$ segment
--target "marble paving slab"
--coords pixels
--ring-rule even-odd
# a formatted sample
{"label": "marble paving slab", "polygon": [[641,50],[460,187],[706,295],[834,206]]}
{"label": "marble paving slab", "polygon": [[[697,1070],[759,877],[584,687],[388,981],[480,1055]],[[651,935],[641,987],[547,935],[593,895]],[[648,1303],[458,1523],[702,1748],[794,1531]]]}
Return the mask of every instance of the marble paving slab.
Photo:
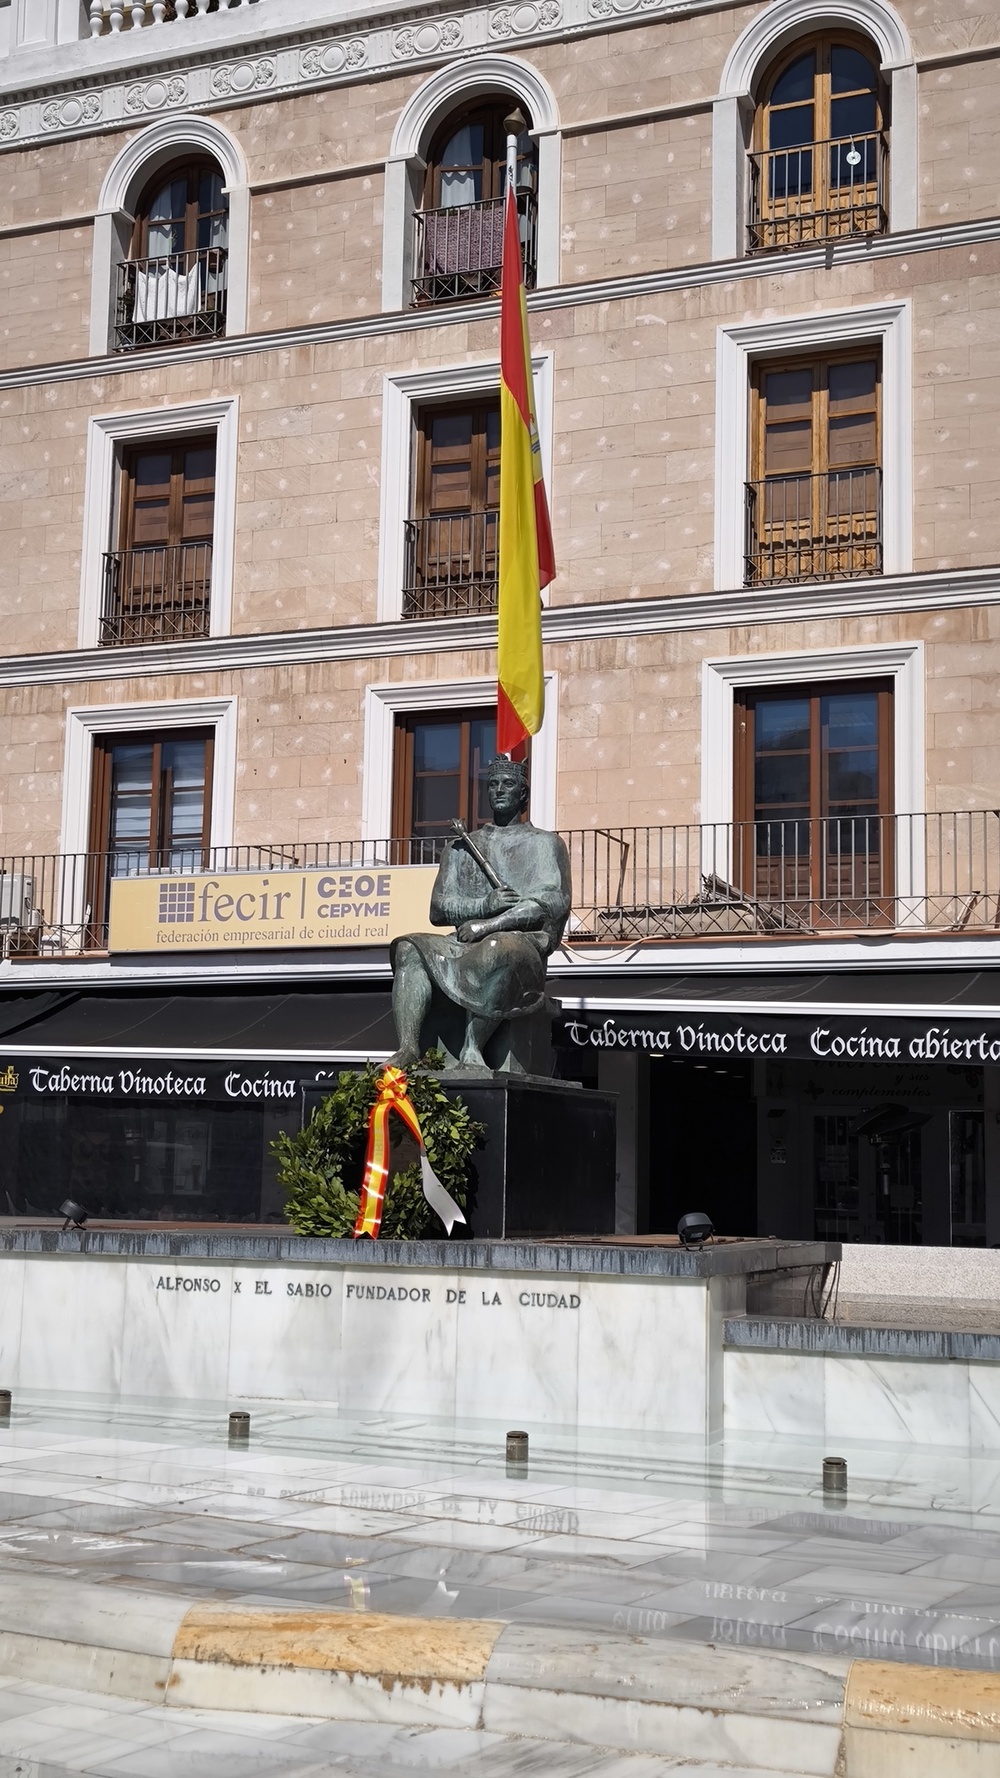
{"label": "marble paving slab", "polygon": [[225,1404],[114,1400],[40,1392],[18,1396],[10,1428],[0,1428],[0,1584],[26,1572],[76,1574],[91,1588],[144,1589],[262,1603],[493,1618],[525,1626],[571,1628],[796,1652],[817,1659],[861,1653],[1000,1671],[1000,1495],[995,1458],[957,1460],[915,1445],[905,1464],[892,1446],[857,1445],[851,1453],[847,1508],[825,1504],[819,1481],[824,1445],[779,1434],[715,1446],[638,1435],[533,1435],[529,1473],[506,1473],[502,1423],[343,1414],[272,1404],[254,1416],[249,1448],[228,1445]]}

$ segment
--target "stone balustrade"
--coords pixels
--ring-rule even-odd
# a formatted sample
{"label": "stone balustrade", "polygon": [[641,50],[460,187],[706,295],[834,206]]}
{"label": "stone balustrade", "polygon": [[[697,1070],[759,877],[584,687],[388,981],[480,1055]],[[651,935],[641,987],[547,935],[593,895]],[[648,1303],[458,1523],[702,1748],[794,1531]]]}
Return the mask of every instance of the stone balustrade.
{"label": "stone balustrade", "polygon": [[157,25],[188,20],[195,21],[213,11],[219,11],[259,4],[259,0],[218,0],[214,7],[211,0],[90,0],[89,9],[91,35],[95,37],[119,33],[149,25]]}

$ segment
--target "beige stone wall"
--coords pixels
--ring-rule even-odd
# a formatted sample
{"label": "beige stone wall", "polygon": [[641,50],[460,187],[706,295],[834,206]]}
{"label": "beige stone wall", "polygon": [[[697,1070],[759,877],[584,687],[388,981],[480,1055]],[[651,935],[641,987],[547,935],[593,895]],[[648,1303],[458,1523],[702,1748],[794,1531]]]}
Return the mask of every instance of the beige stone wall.
{"label": "beige stone wall", "polygon": [[[732,42],[759,9],[748,7],[644,23],[619,31],[519,49],[552,87],[565,130],[562,206],[563,281],[572,282],[705,263],[711,254],[711,104]],[[377,311],[381,305],[383,164],[400,110],[425,76],[411,72],[218,112],[218,120],[239,139],[248,162],[252,199],[250,327],[264,329],[340,320]],[[130,136],[124,132],[3,152],[0,164],[0,368],[86,355],[88,334],[90,225],[104,172]],[[996,61],[973,56],[920,72],[920,216],[925,225],[968,220],[995,214]],[[967,22],[953,0],[933,14],[909,0],[902,10],[919,54],[960,56],[970,40]],[[70,218],[83,221],[58,233],[4,234]],[[983,19],[973,49],[999,32]]]}
{"label": "beige stone wall", "polygon": [[[552,595],[556,603],[583,603],[709,591],[712,585],[716,326],[752,316],[823,312],[911,294],[913,303],[915,570],[989,565],[1000,557],[1000,508],[995,500],[996,415],[1000,407],[1000,243],[939,253],[759,278],[745,283],[537,313],[533,322],[534,346],[554,353],[554,461],[550,487],[559,573]],[[6,548],[0,561],[0,614],[8,653],[72,648],[77,636],[88,416],[238,395],[241,405],[233,628],[241,633],[373,622],[376,618],[383,374],[496,359],[497,324],[483,322],[171,366],[137,375],[124,358],[118,374],[0,392],[0,484],[5,492]]]}
{"label": "beige stone wall", "polygon": [[[552,646],[546,662],[558,675],[558,826],[565,829],[697,823],[701,812],[701,673],[703,658],[920,641],[925,644],[928,808],[944,810],[993,807],[1000,766],[994,690],[1000,671],[1000,612],[973,608],[953,611],[734,627]],[[58,850],[67,709],[89,705],[119,705],[125,729],[134,704],[237,695],[240,700],[234,843],[303,843],[358,839],[361,827],[365,685],[484,678],[496,671],[493,653],[485,650],[212,673],[182,674],[3,690],[0,694],[0,854],[43,853]]]}

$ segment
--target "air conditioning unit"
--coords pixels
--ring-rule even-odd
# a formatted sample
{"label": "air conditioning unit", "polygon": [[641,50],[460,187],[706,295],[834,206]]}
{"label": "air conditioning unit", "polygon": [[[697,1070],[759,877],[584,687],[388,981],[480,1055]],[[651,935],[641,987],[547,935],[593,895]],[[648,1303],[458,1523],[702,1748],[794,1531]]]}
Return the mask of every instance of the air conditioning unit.
{"label": "air conditioning unit", "polygon": [[0,925],[26,928],[31,925],[31,917],[34,900],[34,877],[19,873],[0,874]]}

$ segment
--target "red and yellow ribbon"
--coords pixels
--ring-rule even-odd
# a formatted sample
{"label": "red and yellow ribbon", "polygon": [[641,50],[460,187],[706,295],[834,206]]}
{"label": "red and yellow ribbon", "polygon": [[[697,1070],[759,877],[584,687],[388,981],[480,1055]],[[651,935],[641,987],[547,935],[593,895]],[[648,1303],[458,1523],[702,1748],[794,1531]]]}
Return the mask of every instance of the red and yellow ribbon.
{"label": "red and yellow ribbon", "polygon": [[394,1111],[401,1117],[415,1138],[419,1147],[422,1183],[425,1198],[441,1219],[449,1235],[455,1222],[465,1222],[461,1210],[434,1174],[427,1157],[418,1115],[407,1091],[408,1082],[405,1070],[387,1064],[377,1082],[378,1097],[369,1114],[368,1139],[357,1221],[353,1232],[355,1239],[365,1234],[377,1240],[380,1230],[388,1172],[390,1142],[388,1128],[389,1113]]}

